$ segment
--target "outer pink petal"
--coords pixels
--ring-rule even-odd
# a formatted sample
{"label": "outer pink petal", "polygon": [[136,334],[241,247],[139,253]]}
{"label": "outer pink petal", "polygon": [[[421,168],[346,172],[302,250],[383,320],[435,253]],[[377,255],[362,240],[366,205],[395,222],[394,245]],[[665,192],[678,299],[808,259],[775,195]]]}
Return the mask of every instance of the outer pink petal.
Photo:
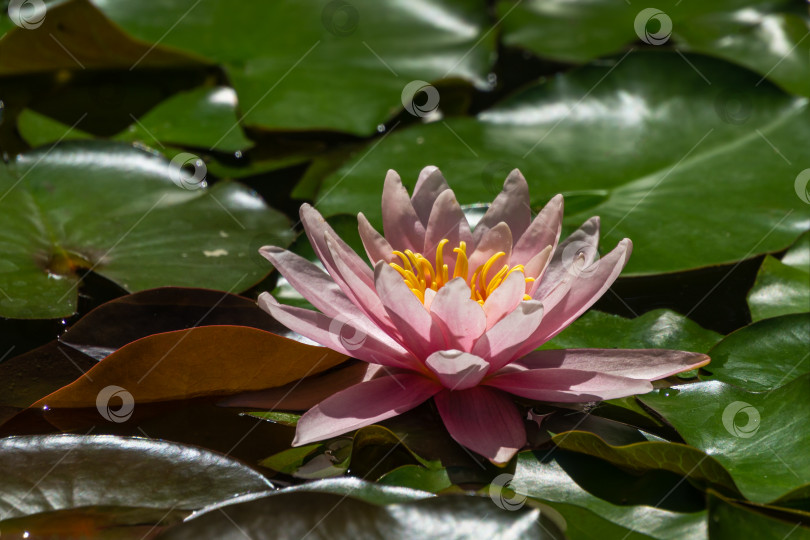
{"label": "outer pink petal", "polygon": [[535,333],[543,317],[543,307],[541,303],[536,301],[523,301],[510,313],[483,335],[472,349],[472,353],[483,358],[491,364],[490,373],[497,371],[514,359],[518,357],[517,351],[521,348],[526,339]]}
{"label": "outer pink petal", "polygon": [[495,390],[480,386],[463,390],[453,391],[445,390],[434,397],[439,412],[450,435],[460,444],[497,463],[507,463],[526,443],[526,436],[524,424],[517,408],[509,397]]}
{"label": "outer pink petal", "polygon": [[414,209],[422,224],[426,227],[428,223],[431,211],[436,200],[441,193],[449,188],[442,174],[436,166],[426,166],[420,173],[412,195],[411,201]]}
{"label": "outer pink petal", "polygon": [[436,199],[429,218],[421,253],[430,260],[434,259],[436,249],[442,239],[448,239],[449,243],[447,247],[448,251],[444,261],[448,266],[451,277],[456,263],[451,249],[458,246],[461,241],[465,241],[469,246],[472,236],[469,224],[452,190],[445,190]]}
{"label": "outer pink petal", "polygon": [[395,171],[389,170],[385,179],[382,200],[383,225],[385,238],[392,245],[394,249],[402,251],[409,249],[415,252],[420,252],[424,244],[425,230],[412,205],[406,189],[402,184],[400,177]]}
{"label": "outer pink petal", "polygon": [[529,338],[517,356],[521,356],[543,344],[561,331],[582,314],[606,292],[622,271],[632,251],[632,242],[628,239],[623,239],[614,249],[604,257],[594,263],[591,268],[587,268],[578,276],[574,278],[569,290],[552,308],[548,308],[541,324],[536,333]]}
{"label": "outer pink petal", "polygon": [[483,305],[483,310],[486,316],[486,330],[490,329],[505,316],[516,308],[523,299],[526,287],[525,278],[522,272],[514,271],[488,296]]}
{"label": "outer pink petal", "polygon": [[353,319],[346,316],[332,318],[315,311],[280,304],[267,292],[260,294],[258,301],[260,307],[285,326],[324,346],[346,355],[355,357],[367,362],[394,367],[401,367],[411,369],[420,369],[417,361],[410,353],[380,330],[361,318]]}
{"label": "outer pink petal", "polygon": [[358,213],[358,230],[365,249],[370,261],[373,265],[382,260],[390,263],[398,260],[397,256],[393,254],[393,248],[389,243],[369,222],[363,213]]}
{"label": "outer pink petal", "polygon": [[414,408],[427,400],[442,389],[441,385],[426,377],[417,374],[399,373],[361,383],[336,393],[305,413],[298,422],[293,446],[299,446],[339,435],[392,417]]}
{"label": "outer pink petal", "polygon": [[580,255],[583,259],[581,264],[588,266],[593,262],[598,253],[600,221],[599,217],[591,217],[583,225],[557,246],[543,278],[537,289],[536,297],[541,300],[565,275],[570,267]]}
{"label": "outer pink petal", "polygon": [[538,369],[561,368],[604,373],[637,379],[652,381],[706,365],[711,359],[705,354],[675,350],[655,349],[569,349],[565,350],[552,350],[534,351],[515,361],[512,365],[529,369]]}
{"label": "outer pink petal", "polygon": [[328,316],[333,316],[342,313],[353,318],[360,317],[364,313],[344,294],[331,277],[311,262],[289,251],[273,246],[265,246],[259,250],[287,280],[290,284],[295,289],[319,310]]}
{"label": "outer pink petal", "polygon": [[386,263],[380,262],[375,266],[376,288],[380,298],[391,320],[398,330],[401,337],[401,343],[415,353],[419,358],[424,359],[436,350],[443,348],[444,342],[440,329],[435,325],[430,315],[424,306],[408,287],[398,272]]}
{"label": "outer pink petal", "polygon": [[649,381],[590,371],[583,371],[570,369],[550,368],[551,369],[509,370],[486,379],[482,384],[495,387],[518,396],[544,401],[563,402],[580,402],[597,401],[625,397],[630,395],[646,393],[654,389]]}
{"label": "outer pink petal", "polygon": [[474,239],[475,244],[482,238],[486,231],[501,222],[505,222],[509,227],[515,240],[527,230],[531,221],[531,212],[528,183],[518,169],[514,169],[506,178],[503,189],[495,199],[486,213],[475,228]]}
{"label": "outer pink petal", "polygon": [[430,312],[431,316],[441,330],[445,340],[444,349],[456,349],[468,352],[472,349],[473,345],[486,329],[487,325],[487,318],[480,304],[470,298],[471,291],[464,279],[460,277],[452,280],[439,289],[431,303]]}
{"label": "outer pink petal", "polygon": [[300,216],[309,240],[316,254],[326,269],[347,297],[356,304],[360,304],[352,287],[348,285],[336,266],[334,259],[326,244],[325,233],[329,233],[335,238],[337,243],[347,255],[350,260],[346,263],[352,268],[354,273],[358,273],[365,283],[373,282],[373,271],[351,249],[343,240],[338,237],[334,231],[323,218],[320,213],[308,204],[303,204],[300,209]]}
{"label": "outer pink petal", "polygon": [[502,266],[510,263],[512,248],[512,235],[508,225],[504,222],[500,222],[489,229],[482,235],[476,245],[475,249],[469,256],[469,274],[468,278],[472,277],[473,272],[480,266],[487,262],[488,259],[499,252],[504,252],[505,256],[501,257],[488,273],[491,278]]}
{"label": "outer pink petal", "polygon": [[463,390],[477,385],[486,374],[489,368],[489,364],[479,357],[459,350],[444,350],[433,353],[426,359],[425,364],[439,379],[442,385],[450,390]]}
{"label": "outer pink petal", "polygon": [[555,249],[561,232],[563,212],[563,196],[559,194],[552,198],[535,218],[529,227],[520,237],[516,237],[512,256],[513,264],[525,264],[540,250],[551,244],[553,250]]}
{"label": "outer pink petal", "polygon": [[324,232],[328,251],[334,263],[335,271],[351,291],[354,303],[379,327],[388,334],[395,338],[398,332],[390,319],[378,295],[374,282],[368,283],[365,278],[349,267],[347,263],[352,260],[355,252],[343,250],[335,237],[328,232]]}

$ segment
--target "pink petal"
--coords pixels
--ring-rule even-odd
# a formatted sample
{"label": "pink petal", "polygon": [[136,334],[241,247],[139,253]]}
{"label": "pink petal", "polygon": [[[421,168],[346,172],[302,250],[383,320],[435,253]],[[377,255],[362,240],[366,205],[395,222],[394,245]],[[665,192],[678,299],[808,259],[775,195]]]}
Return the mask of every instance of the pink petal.
{"label": "pink petal", "polygon": [[431,354],[426,360],[425,364],[435,373],[442,385],[450,390],[463,390],[477,385],[486,374],[489,368],[489,364],[479,357],[459,350],[443,350]]}
{"label": "pink petal", "polygon": [[295,381],[283,386],[258,391],[246,392],[225,398],[217,402],[216,406],[227,407],[252,408],[270,410],[307,410],[337,392],[357,384],[386,374],[381,365],[358,362],[340,369]]}
{"label": "pink petal", "polygon": [[445,261],[448,265],[450,277],[452,276],[455,264],[455,260],[452,249],[458,246],[461,241],[465,241],[469,247],[472,237],[468,222],[452,191],[448,189],[442,192],[436,200],[431,212],[426,229],[422,254],[431,261],[435,258],[436,249],[442,239],[448,239],[447,251],[445,257]]}
{"label": "pink petal", "polygon": [[396,336],[397,332],[395,327],[390,320],[376,290],[375,284],[367,282],[364,277],[349,267],[347,263],[353,259],[354,252],[342,250],[340,244],[335,237],[328,232],[324,232],[328,252],[332,259],[336,273],[351,291],[353,302],[380,328],[389,335]]}
{"label": "pink petal", "polygon": [[632,251],[632,242],[628,239],[623,239],[611,252],[582,271],[580,275],[575,276],[569,290],[552,308],[548,308],[537,332],[527,340],[519,355],[519,357],[538,347],[560,332],[583,313],[607,291],[622,271]]}
{"label": "pink petal", "polygon": [[406,373],[399,373],[361,383],[336,393],[305,413],[298,422],[293,446],[299,446],[339,435],[392,417],[414,408],[427,400],[441,390],[441,385],[421,375]]}
{"label": "pink petal", "polygon": [[469,352],[477,339],[483,334],[487,326],[487,320],[483,309],[480,304],[470,298],[471,291],[464,278],[459,277],[452,280],[439,289],[431,303],[430,315],[441,330],[445,340],[443,348],[460,350]]}
{"label": "pink petal", "polygon": [[511,365],[531,369],[561,368],[585,371],[592,371],[636,379],[652,381],[706,365],[711,359],[705,354],[675,350],[655,349],[569,349],[565,350],[553,350],[533,351],[516,361]]}
{"label": "pink petal", "polygon": [[393,248],[385,238],[376,231],[366,218],[363,213],[358,213],[358,230],[365,249],[370,261],[373,265],[382,260],[388,262],[395,262],[399,259],[393,253]]}
{"label": "pink petal", "polygon": [[506,178],[503,188],[476,227],[474,237],[475,244],[482,238],[485,232],[501,222],[505,222],[511,230],[513,238],[517,239],[527,230],[531,221],[531,212],[528,183],[518,169],[514,169]]}
{"label": "pink petal", "polygon": [[424,244],[425,230],[412,205],[406,189],[402,184],[400,177],[395,171],[389,170],[385,179],[382,200],[383,228],[386,240],[397,250],[403,251],[409,249],[415,252],[420,252]]}
{"label": "pink petal", "polygon": [[525,292],[531,296],[536,290],[540,283],[550,261],[552,253],[552,245],[547,245],[543,250],[531,258],[524,266],[526,276],[534,279],[534,281],[527,283],[525,287]]}
{"label": "pink petal", "polygon": [[336,240],[337,245],[341,247],[342,252],[346,253],[347,259],[346,264],[352,269],[352,273],[357,274],[366,284],[373,283],[373,273],[366,263],[359,258],[343,240],[338,237],[334,231],[323,218],[320,213],[308,204],[303,204],[300,209],[300,216],[307,236],[316,254],[336,283],[351,301],[359,305],[357,296],[352,287],[348,286],[344,278],[337,269],[335,261],[326,244],[325,234],[330,233]]}
{"label": "pink petal", "polygon": [[449,433],[457,442],[496,463],[507,463],[526,443],[525,427],[518,409],[509,397],[497,391],[480,386],[476,386],[465,390],[451,391],[445,390],[434,397],[440,415]]}
{"label": "pink petal", "polygon": [[555,402],[584,402],[611,399],[646,393],[654,389],[649,381],[590,371],[583,371],[571,369],[549,368],[550,369],[510,370],[497,374],[485,380],[482,384],[495,387],[512,394],[531,399]]}
{"label": "pink petal", "polygon": [[486,316],[486,330],[490,329],[505,316],[516,308],[523,299],[525,293],[526,285],[525,278],[522,272],[514,271],[488,296],[483,305],[483,310]]}
{"label": "pink petal", "polygon": [[491,364],[490,373],[497,371],[514,359],[518,357],[517,353],[527,339],[535,333],[543,318],[543,305],[536,301],[523,301],[512,311],[490,329],[485,332],[472,349],[472,353],[485,359]]}
{"label": "pink petal", "polygon": [[512,248],[512,234],[507,224],[502,221],[486,231],[477,243],[475,249],[469,256],[469,277],[472,277],[473,272],[486,262],[494,255],[499,252],[504,252],[506,256],[502,256],[492,268],[489,273],[491,278],[504,265],[510,263]]}
{"label": "pink petal", "polygon": [[328,316],[334,316],[341,313],[354,317],[359,317],[364,313],[344,294],[331,277],[311,262],[289,251],[273,246],[266,246],[260,249],[260,253],[285,277],[290,284],[295,289],[319,310]]}
{"label": "pink petal", "polygon": [[513,264],[525,264],[540,250],[551,244],[553,251],[556,246],[561,232],[563,212],[563,196],[558,194],[547,203],[528,228],[520,237],[515,237],[515,242],[512,257]]}
{"label": "pink petal", "polygon": [[380,330],[360,318],[352,319],[344,315],[332,318],[315,311],[280,304],[267,292],[260,294],[258,301],[260,307],[285,326],[324,346],[346,355],[355,357],[367,362],[394,367],[402,367],[412,369],[419,369],[416,359],[405,349]]}
{"label": "pink petal", "polygon": [[[556,249],[543,278],[537,290],[539,300],[548,293],[557,284],[575,263],[587,267],[592,263],[598,254],[600,221],[599,217],[592,217],[561,243]],[[576,261],[581,256],[581,262]]]}
{"label": "pink petal", "polygon": [[449,188],[442,174],[436,166],[427,166],[420,172],[411,200],[414,209],[422,224],[427,226],[434,203],[441,193]]}
{"label": "pink petal", "polygon": [[420,358],[425,358],[438,349],[443,348],[444,340],[440,330],[434,323],[430,315],[422,303],[409,288],[399,273],[387,263],[380,262],[375,267],[376,289],[383,304],[390,318],[402,337],[402,344],[410,349]]}

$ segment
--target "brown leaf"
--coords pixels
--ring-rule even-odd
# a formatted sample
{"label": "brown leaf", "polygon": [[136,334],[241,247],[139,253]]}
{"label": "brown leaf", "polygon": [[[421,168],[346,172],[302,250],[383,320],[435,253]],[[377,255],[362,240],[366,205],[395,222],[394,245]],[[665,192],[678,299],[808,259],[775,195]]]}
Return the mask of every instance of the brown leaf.
{"label": "brown leaf", "polygon": [[[36,402],[32,407],[64,408],[95,407],[101,391],[110,386],[120,387],[127,392],[119,392],[117,396],[126,402],[128,392],[135,406],[139,403],[187,399],[200,396],[229,395],[247,391],[277,387],[323,371],[344,362],[347,357],[329,349],[307,345],[264,331],[242,326],[207,326],[152,335],[128,344],[107,357],[77,380]],[[103,405],[114,409],[120,404],[120,400],[107,403]]]}

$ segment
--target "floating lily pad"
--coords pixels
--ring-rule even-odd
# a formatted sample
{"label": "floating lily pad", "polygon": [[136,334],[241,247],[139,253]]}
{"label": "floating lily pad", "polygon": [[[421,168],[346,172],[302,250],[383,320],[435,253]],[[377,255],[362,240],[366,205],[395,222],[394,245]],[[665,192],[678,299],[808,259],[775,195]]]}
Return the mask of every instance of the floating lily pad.
{"label": "floating lily pad", "polygon": [[791,2],[721,0],[687,3],[670,0],[658,1],[653,7],[606,0],[575,0],[566,3],[564,8],[542,0],[501,0],[496,7],[502,20],[504,44],[528,49],[540,56],[566,62],[583,63],[598,57],[617,53],[635,42],[643,46],[669,46],[719,57],[745,66],[772,80],[790,92],[810,96],[810,45],[803,39],[810,29],[807,17],[791,13]]}
{"label": "floating lily pad", "polygon": [[592,310],[575,321],[557,336],[542,346],[543,349],[587,348],[628,348],[633,349],[654,348],[684,350],[696,352],[706,352],[723,337],[719,334],[703,328],[690,319],[670,310],[653,310],[632,319]]}
{"label": "floating lily pad", "polygon": [[249,10],[236,9],[226,0],[217,0],[200,3],[193,0],[170,0],[144,9],[128,1],[95,2],[106,15],[133,36],[168,49],[185,51],[223,66],[238,95],[246,124],[273,129],[299,130],[308,129],[345,131],[361,135],[373,134],[378,126],[403,108],[402,92],[413,79],[430,82],[447,78],[463,78],[480,87],[487,87],[486,77],[494,55],[495,32],[490,32],[490,24],[483,1],[445,0],[420,4],[418,8],[406,1],[383,4],[370,0],[320,2],[290,0],[258,3]]}
{"label": "floating lily pad", "polygon": [[428,493],[405,488],[374,485],[352,479],[337,484],[313,484],[280,491],[261,498],[249,497],[244,502],[214,506],[166,532],[161,538],[177,540],[205,536],[226,540],[242,538],[247,534],[257,538],[267,537],[269,531],[278,539],[359,537],[371,533],[389,538],[450,538],[459,536],[510,539],[526,538],[563,539],[565,535],[555,522],[538,509],[529,506],[514,512],[499,509],[486,497],[471,495],[434,496]]}
{"label": "floating lily pad", "polygon": [[810,313],[789,315],[762,320],[729,335],[709,352],[713,361],[703,369],[710,375],[701,375],[702,379],[714,379],[753,391],[774,390],[810,372]]}
{"label": "floating lily pad", "polygon": [[678,386],[653,392],[640,398],[647,405],[653,408],[671,422],[688,444],[702,450],[720,462],[729,472],[744,495],[754,502],[766,502],[776,499],[794,489],[810,482],[810,462],[807,457],[806,433],[810,432],[810,418],[806,413],[810,405],[810,374],[805,374],[790,383],[768,392],[752,393],[717,380]]}
{"label": "floating lily pad", "polygon": [[[552,456],[550,452],[522,452],[518,456],[514,477],[508,478],[510,487],[522,498],[528,497],[540,500],[558,510],[566,519],[572,539],[610,538],[618,540],[630,538],[700,538],[706,535],[705,511],[684,501],[685,494],[683,483],[673,488],[673,478],[658,476],[653,479],[645,476],[635,477],[622,472],[608,464],[591,458],[556,450]],[[589,530],[585,523],[598,528]],[[601,533],[594,537],[594,530]],[[677,506],[681,511],[672,509]]]}
{"label": "floating lily pad", "polygon": [[761,267],[756,280],[748,296],[748,304],[754,321],[766,318],[793,313],[810,312],[810,233],[804,233],[785,254],[781,261],[773,257],[766,257]]}
{"label": "floating lily pad", "polygon": [[[238,122],[236,94],[232,88],[219,86],[214,88],[202,88],[176,94],[162,102],[140,118],[132,118],[133,123],[125,130],[114,137],[114,139],[129,142],[141,142],[171,154],[165,145],[179,145],[226,152],[245,151],[253,145],[244,135]],[[84,132],[78,127],[69,126],[26,108],[18,118],[18,129],[25,140],[34,147],[60,140],[71,140],[92,138],[91,134]]]}
{"label": "floating lily pad", "polygon": [[807,513],[791,512],[772,507],[748,504],[727,499],[714,493],[710,493],[708,498],[709,514],[709,532],[710,538],[755,538],[810,539],[810,526]]}
{"label": "floating lily pad", "polygon": [[180,165],[195,163],[193,156],[182,156],[173,163],[127,145],[98,142],[76,142],[19,155],[10,165],[0,166],[0,248],[6,256],[0,263],[0,316],[22,318],[51,318],[68,316],[75,312],[80,273],[91,269],[133,292],[166,285],[206,287],[236,292],[247,289],[270,271],[257,265],[253,259],[254,239],[262,234],[268,242],[285,246],[293,239],[287,218],[268,207],[257,195],[239,184],[224,181],[206,189],[200,166],[188,173]]}
{"label": "floating lily pad", "polygon": [[273,489],[273,485],[259,473],[223,455],[199,448],[169,442],[126,437],[84,435],[50,435],[7,438],[0,440],[0,520],[55,510],[98,505],[144,507],[168,509],[196,509],[241,494]]}

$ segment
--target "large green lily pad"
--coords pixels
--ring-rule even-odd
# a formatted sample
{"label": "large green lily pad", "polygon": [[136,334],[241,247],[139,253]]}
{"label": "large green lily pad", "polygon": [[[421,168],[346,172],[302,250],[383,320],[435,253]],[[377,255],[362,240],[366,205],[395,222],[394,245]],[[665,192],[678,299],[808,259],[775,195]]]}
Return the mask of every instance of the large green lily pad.
{"label": "large green lily pad", "polygon": [[785,254],[780,261],[774,257],[769,256],[765,258],[759,271],[755,282],[748,296],[748,303],[753,321],[786,314],[806,312],[810,311],[810,232],[805,232]]}
{"label": "large green lily pad", "polygon": [[[173,151],[165,145],[179,145],[228,152],[247,150],[252,144],[244,135],[238,122],[236,95],[231,87],[218,86],[213,88],[201,88],[176,94],[162,102],[139,119],[132,117],[133,123],[126,129],[115,136],[116,140],[142,143],[163,151],[165,156]],[[89,139],[94,136],[76,127],[69,126],[26,108],[19,116],[17,123],[21,135],[33,147],[59,140]]]}
{"label": "large green lily pad", "polygon": [[[523,452],[518,455],[514,476],[500,478],[502,486],[507,479],[509,486],[518,496],[504,502],[515,504],[528,497],[539,500],[551,506],[565,517],[569,527],[568,532],[573,539],[609,538],[618,540],[630,538],[705,538],[706,523],[704,510],[690,506],[683,483],[673,489],[670,482],[662,482],[663,477],[634,476],[624,473],[608,464],[585,456],[577,456],[556,449],[553,455],[549,452]],[[671,488],[671,494],[663,498]]]}
{"label": "large green lily pad", "polygon": [[94,2],[111,19],[135,37],[168,49],[179,49],[223,66],[238,95],[246,124],[273,129],[299,130],[304,129],[337,130],[363,135],[373,134],[378,126],[403,108],[401,95],[406,85],[415,79],[430,82],[447,78],[461,78],[487,88],[486,76],[494,56],[495,33],[490,31],[484,1],[444,0],[414,4],[407,0],[382,4],[373,0],[333,1],[307,1],[289,0],[257,3],[250,10],[236,9],[228,0],[173,0],[161,2],[145,10],[129,1]]}
{"label": "large green lily pad", "polygon": [[805,374],[788,384],[767,392],[753,393],[719,381],[710,381],[664,389],[645,395],[639,399],[665,417],[674,426],[687,442],[715,458],[727,469],[744,495],[754,502],[766,502],[776,499],[794,489],[810,482],[810,462],[807,457],[806,433],[810,432],[810,417],[806,414],[810,404],[810,374]]}
{"label": "large green lily pad", "polygon": [[53,318],[71,315],[76,309],[80,273],[90,268],[128,290],[137,291],[166,285],[203,287],[238,292],[262,279],[270,270],[257,265],[251,253],[257,236],[264,235],[267,244],[287,245],[292,237],[287,218],[268,207],[255,193],[234,182],[221,182],[210,188],[204,187],[201,166],[193,174],[180,169],[181,161],[195,162],[190,155],[173,164],[162,158],[123,144],[92,142],[64,144],[51,149],[44,148],[17,156],[10,164],[0,167],[0,250],[5,254],[0,264],[0,316],[20,318]]}
{"label": "large green lily pad", "polygon": [[[568,210],[565,222],[570,228],[597,214],[602,218],[602,246],[610,249],[623,237],[632,238],[635,248],[625,274],[652,274],[734,262],[756,255],[785,249],[807,226],[806,207],[793,188],[801,164],[810,160],[810,148],[803,142],[810,137],[810,110],[806,99],[788,96],[749,72],[712,59],[692,56],[689,61],[714,82],[711,86],[676,53],[634,52],[610,65],[582,68],[528,88],[475,118],[457,118],[393,131],[372,148],[358,152],[322,184],[317,206],[326,216],[342,212],[347,208],[360,208],[375,225],[380,227],[380,197],[386,169],[396,169],[411,188],[424,164],[440,166],[462,204],[492,200],[511,167],[520,167],[530,185],[535,210],[557,193],[567,194]],[[728,88],[742,93],[752,104],[750,117],[744,125],[728,123],[716,108],[717,97]]]}
{"label": "large green lily pad", "polygon": [[733,0],[712,0],[688,3],[675,0],[662,0],[651,6],[604,0],[576,0],[565,3],[564,7],[544,0],[501,0],[497,6],[504,31],[504,44],[526,48],[540,56],[566,62],[582,63],[606,55],[615,54],[636,42],[640,45],[670,47],[716,56],[747,67],[772,80],[787,90],[802,95],[810,95],[810,43],[803,39],[810,29],[807,18],[791,12],[791,2],[780,2]]}
{"label": "large green lily pad", "polygon": [[711,375],[700,377],[706,379],[714,379],[753,391],[773,390],[810,372],[810,313],[804,313],[777,317],[760,321],[737,331],[728,336],[710,351],[712,362],[703,369]]}
{"label": "large green lily pad", "polygon": [[0,442],[0,520],[49,511],[97,505],[189,509],[197,509],[237,495],[273,489],[273,485],[257,472],[242,464],[223,455],[196,447],[163,441],[104,435],[52,435],[4,438]]}

